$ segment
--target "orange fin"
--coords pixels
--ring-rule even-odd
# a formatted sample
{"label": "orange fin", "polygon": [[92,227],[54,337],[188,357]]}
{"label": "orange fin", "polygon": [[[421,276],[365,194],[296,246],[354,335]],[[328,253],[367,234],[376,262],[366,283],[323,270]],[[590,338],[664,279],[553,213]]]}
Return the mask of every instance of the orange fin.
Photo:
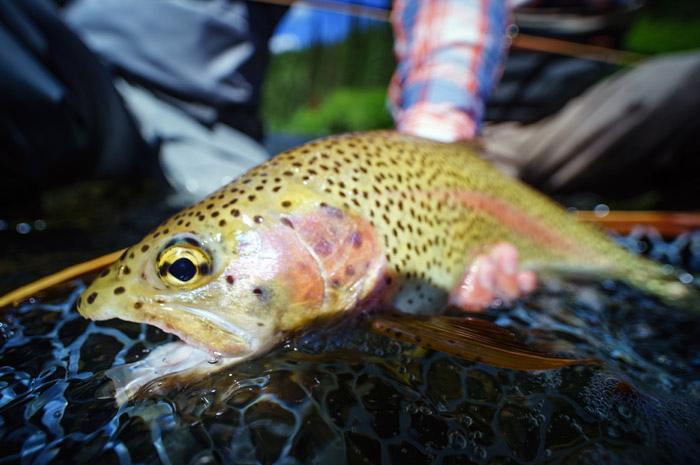
{"label": "orange fin", "polygon": [[37,293],[47,289],[62,282],[72,279],[87,273],[101,269],[115,262],[126,249],[123,249],[70,267],[21,287],[1,297],[0,298],[0,308],[4,307],[11,304],[15,305]]}
{"label": "orange fin", "polygon": [[480,319],[461,317],[429,316],[407,314],[395,311],[379,312],[370,316],[372,330],[401,341],[413,343],[425,348],[436,350],[468,360],[480,362],[498,367],[521,370],[533,370],[552,369],[575,364],[594,364],[602,362],[595,359],[569,359],[537,350],[518,340],[512,333],[493,323]]}

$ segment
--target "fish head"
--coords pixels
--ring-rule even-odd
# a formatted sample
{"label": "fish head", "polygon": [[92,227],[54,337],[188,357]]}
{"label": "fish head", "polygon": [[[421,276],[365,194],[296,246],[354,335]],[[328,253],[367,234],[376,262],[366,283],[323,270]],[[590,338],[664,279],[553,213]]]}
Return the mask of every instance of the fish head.
{"label": "fish head", "polygon": [[219,227],[219,222],[201,221],[196,228],[179,225],[178,215],[170,219],[128,250],[86,289],[78,301],[78,310],[85,317],[95,320],[115,318],[153,325],[200,349],[225,356],[251,356],[265,352],[291,332],[322,316],[328,316],[353,307],[374,285],[372,280],[379,276],[383,258],[368,223],[314,199],[306,199],[297,210],[281,212],[271,209],[259,208],[249,214],[242,210],[235,219],[227,219],[226,229]]}
{"label": "fish head", "polygon": [[120,319],[153,325],[166,332],[174,334],[187,343],[210,352],[231,355],[253,354],[262,350],[263,342],[271,337],[274,330],[274,311],[270,310],[271,305],[256,297],[255,292],[244,293],[243,288],[247,281],[254,289],[263,289],[267,285],[252,275],[246,280],[231,283],[231,275],[225,271],[235,266],[237,252],[235,244],[214,235],[192,231],[178,231],[164,234],[156,230],[142,241],[129,249],[111,266],[101,273],[98,277],[84,292],[78,301],[78,310],[85,317],[94,320]]}

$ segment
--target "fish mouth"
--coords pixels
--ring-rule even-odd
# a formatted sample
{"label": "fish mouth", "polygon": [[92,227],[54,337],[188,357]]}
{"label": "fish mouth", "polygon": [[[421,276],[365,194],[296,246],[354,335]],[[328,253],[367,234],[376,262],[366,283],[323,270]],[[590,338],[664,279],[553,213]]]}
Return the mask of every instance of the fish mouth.
{"label": "fish mouth", "polygon": [[[142,322],[156,327],[167,333],[175,335],[186,344],[217,357],[239,357],[254,354],[258,343],[246,329],[227,320],[212,312],[198,308],[178,304],[166,307],[162,306],[157,307],[159,312],[150,312],[147,318]],[[177,317],[174,325],[163,318],[163,314],[175,315],[179,312],[186,317]],[[198,337],[192,337],[193,332]]]}
{"label": "fish mouth", "polygon": [[136,323],[143,323],[156,327],[165,332],[174,335],[188,345],[217,357],[239,357],[253,355],[259,348],[260,340],[244,327],[233,323],[210,311],[186,305],[176,303],[164,304],[147,304],[139,308],[139,313],[125,312],[116,310],[111,306],[102,307],[98,310],[81,307],[77,309],[82,316],[91,320],[99,321],[115,318]]}

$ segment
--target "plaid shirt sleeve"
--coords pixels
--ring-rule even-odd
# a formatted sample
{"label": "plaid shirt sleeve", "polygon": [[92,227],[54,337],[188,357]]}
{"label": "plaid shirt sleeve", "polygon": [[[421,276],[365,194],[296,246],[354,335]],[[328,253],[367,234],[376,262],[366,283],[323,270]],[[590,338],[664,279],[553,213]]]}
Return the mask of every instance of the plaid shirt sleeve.
{"label": "plaid shirt sleeve", "polygon": [[484,114],[485,102],[500,77],[507,49],[506,27],[512,19],[507,0],[395,0],[391,19],[395,36],[395,49],[398,65],[389,86],[389,98],[397,129],[403,132],[448,142],[461,139],[470,139],[479,135]]}

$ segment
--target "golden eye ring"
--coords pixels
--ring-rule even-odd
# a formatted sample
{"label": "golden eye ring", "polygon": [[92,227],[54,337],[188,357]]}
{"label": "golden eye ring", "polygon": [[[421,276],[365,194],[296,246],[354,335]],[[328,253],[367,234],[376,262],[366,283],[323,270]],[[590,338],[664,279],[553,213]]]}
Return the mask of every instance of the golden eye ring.
{"label": "golden eye ring", "polygon": [[182,289],[188,289],[196,287],[201,284],[202,280],[209,276],[212,266],[211,260],[209,254],[200,247],[199,247],[186,242],[173,245],[167,248],[158,256],[157,265],[157,271],[160,278],[165,285],[171,288]]}

